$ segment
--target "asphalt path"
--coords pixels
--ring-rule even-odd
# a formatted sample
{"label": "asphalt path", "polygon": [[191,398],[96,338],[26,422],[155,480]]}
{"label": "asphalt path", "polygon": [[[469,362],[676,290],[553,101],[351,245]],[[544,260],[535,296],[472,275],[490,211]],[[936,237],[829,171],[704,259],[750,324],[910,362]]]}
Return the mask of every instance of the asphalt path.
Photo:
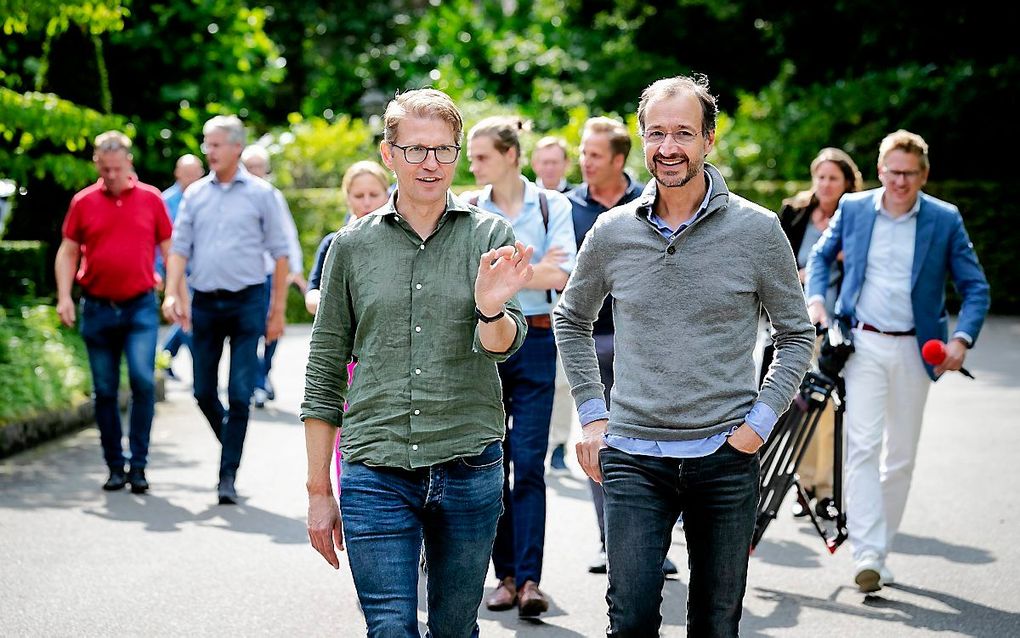
{"label": "asphalt path", "polygon": [[[278,399],[253,415],[237,485],[243,502],[235,507],[216,505],[218,445],[193,401],[188,381],[170,382],[168,400],[157,406],[148,476],[153,488],[145,496],[100,491],[106,476],[96,430],[90,428],[0,462],[0,636],[197,636],[250,635],[359,636],[366,632],[346,561],[334,572],[308,545],[304,524],[304,439],[298,414],[310,328],[293,325],[279,347],[273,373]],[[855,590],[848,546],[830,555],[809,525],[791,518],[787,503],[752,558],[741,630],[742,636],[1020,636],[1020,468],[1020,318],[991,318],[967,363],[977,381],[950,374],[930,392],[912,493],[889,563],[900,583],[867,598]],[[548,476],[548,521],[543,588],[552,600],[551,610],[538,622],[519,620],[514,612],[480,612],[481,636],[602,636],[606,628],[605,576],[587,574],[586,566],[598,547],[594,515],[580,470],[571,458],[571,474]],[[684,533],[677,528],[670,553],[682,574],[665,582],[662,607],[664,636],[685,636],[687,580]],[[185,353],[174,364],[184,378],[190,364]]]}

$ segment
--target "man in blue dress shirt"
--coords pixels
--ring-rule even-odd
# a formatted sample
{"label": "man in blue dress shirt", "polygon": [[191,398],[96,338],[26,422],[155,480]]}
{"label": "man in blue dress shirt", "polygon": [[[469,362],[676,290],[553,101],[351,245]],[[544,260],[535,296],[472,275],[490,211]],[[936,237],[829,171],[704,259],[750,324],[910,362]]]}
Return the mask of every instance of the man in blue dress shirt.
{"label": "man in blue dress shirt", "polygon": [[[163,309],[168,320],[193,328],[194,396],[222,447],[218,489],[219,504],[235,504],[238,498],[235,483],[248,423],[250,402],[256,381],[258,339],[264,334],[267,341],[275,340],[283,334],[288,264],[288,247],[272,185],[250,174],[239,162],[246,136],[242,121],[235,116],[217,116],[205,123],[203,148],[211,172],[186,190],[174,229]],[[229,406],[225,408],[218,397],[218,368],[224,345],[229,338],[231,351],[228,391]],[[263,258],[267,251],[275,261],[274,285],[267,319],[265,300],[265,266]],[[186,267],[194,299],[190,301],[184,275]]]}

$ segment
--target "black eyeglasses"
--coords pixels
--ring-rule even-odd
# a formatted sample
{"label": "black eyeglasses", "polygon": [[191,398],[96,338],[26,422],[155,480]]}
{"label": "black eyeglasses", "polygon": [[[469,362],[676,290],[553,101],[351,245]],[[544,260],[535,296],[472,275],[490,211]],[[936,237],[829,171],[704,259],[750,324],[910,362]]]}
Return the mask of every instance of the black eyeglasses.
{"label": "black eyeglasses", "polygon": [[434,153],[435,158],[438,163],[445,164],[452,164],[456,162],[461,148],[459,145],[444,145],[432,147],[418,145],[402,146],[394,143],[390,143],[391,147],[397,148],[402,150],[406,161],[411,164],[419,164],[425,161],[430,151]]}

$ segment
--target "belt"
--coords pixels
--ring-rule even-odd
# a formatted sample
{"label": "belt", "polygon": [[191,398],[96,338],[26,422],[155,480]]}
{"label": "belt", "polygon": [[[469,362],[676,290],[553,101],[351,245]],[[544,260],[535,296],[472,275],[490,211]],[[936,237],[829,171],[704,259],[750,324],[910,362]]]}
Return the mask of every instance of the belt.
{"label": "belt", "polygon": [[545,313],[540,315],[536,315],[526,316],[525,319],[527,325],[532,328],[541,329],[545,329],[547,330],[552,328],[552,324],[551,317]]}
{"label": "belt", "polygon": [[916,330],[912,328],[912,329],[905,331],[885,331],[865,322],[858,321],[855,326],[863,330],[883,334],[889,336],[895,336],[899,337],[908,336],[916,336]]}
{"label": "belt", "polygon": [[193,295],[198,296],[200,295],[212,298],[225,299],[236,298],[248,293],[254,289],[263,287],[266,284],[259,283],[234,291],[223,289],[218,289],[210,291],[205,291],[195,290]]}
{"label": "belt", "polygon": [[83,296],[87,301],[112,307],[120,307],[132,304],[152,294],[152,290],[151,289],[126,299],[118,300],[100,297],[83,292]]}

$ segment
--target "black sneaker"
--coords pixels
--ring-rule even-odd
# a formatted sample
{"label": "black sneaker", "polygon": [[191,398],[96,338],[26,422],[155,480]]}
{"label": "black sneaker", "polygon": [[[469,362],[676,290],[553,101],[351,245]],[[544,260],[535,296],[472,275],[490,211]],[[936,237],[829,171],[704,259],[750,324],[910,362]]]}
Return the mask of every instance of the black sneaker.
{"label": "black sneaker", "polygon": [[109,477],[102,487],[103,490],[108,491],[116,491],[124,488],[127,482],[126,474],[123,467],[111,467]]}
{"label": "black sneaker", "polygon": [[131,486],[131,492],[134,494],[144,494],[149,488],[149,484],[145,477],[144,468],[139,468],[133,467],[128,471],[127,480]]}

